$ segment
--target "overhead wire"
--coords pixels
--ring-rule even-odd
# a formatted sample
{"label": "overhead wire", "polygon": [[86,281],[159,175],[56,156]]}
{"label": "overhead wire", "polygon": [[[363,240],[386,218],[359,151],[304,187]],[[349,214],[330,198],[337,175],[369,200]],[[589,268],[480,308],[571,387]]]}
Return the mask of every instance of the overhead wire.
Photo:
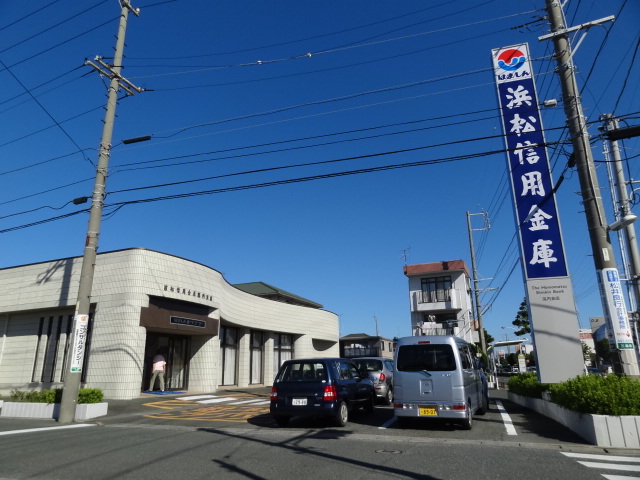
{"label": "overhead wire", "polygon": [[45,113],[73,144],[77,148],[78,152],[82,154],[85,160],[92,164],[93,164],[91,160],[83,154],[84,151],[71,136],[68,131],[64,129],[59,121],[53,117],[53,116],[44,106],[32,93],[24,84],[13,72],[11,69],[7,68],[3,61],[0,59],[0,65],[9,73],[16,83],[17,83],[29,94],[32,99],[40,108]]}

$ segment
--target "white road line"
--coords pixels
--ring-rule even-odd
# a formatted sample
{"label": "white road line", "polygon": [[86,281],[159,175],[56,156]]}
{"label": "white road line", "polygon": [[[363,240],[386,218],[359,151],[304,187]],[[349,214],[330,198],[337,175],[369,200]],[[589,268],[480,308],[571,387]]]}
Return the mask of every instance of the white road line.
{"label": "white road line", "polygon": [[395,422],[396,422],[397,418],[395,415],[381,426],[377,428],[381,429],[385,429],[387,428]]}
{"label": "white road line", "polygon": [[640,477],[621,476],[619,475],[610,475],[602,474],[603,477],[608,480],[622,480],[639,479]]}
{"label": "white road line", "polygon": [[231,403],[232,405],[251,404],[267,404],[271,402],[269,400],[265,401],[265,400],[261,398],[262,399],[253,399],[240,401]]}
{"label": "white road line", "polygon": [[580,464],[585,466],[589,468],[599,468],[603,469],[623,471],[636,472],[640,472],[640,466],[632,465],[624,465],[609,463],[590,462],[586,462],[578,461]]}
{"label": "white road line", "polygon": [[214,403],[230,402],[238,399],[231,397],[216,397],[218,398],[213,398],[209,399],[201,400],[196,403],[200,403],[205,404]]}
{"label": "white road line", "polygon": [[3,435],[9,435],[34,432],[39,432],[51,430],[67,429],[74,428],[79,428],[86,427],[97,426],[97,424],[78,424],[76,425],[63,426],[53,427],[48,427],[28,429],[19,430],[7,431],[0,432],[0,436]]}
{"label": "white road line", "polygon": [[177,400],[189,401],[196,400],[212,398],[213,398],[217,397],[214,395],[198,395],[194,396],[178,397]]}
{"label": "white road line", "polygon": [[497,406],[505,426],[507,435],[517,435],[515,428],[511,419],[503,405],[500,400],[495,399],[495,402]]}
{"label": "white road line", "polygon": [[587,454],[582,453],[564,452],[559,452],[563,455],[574,458],[580,458],[592,460],[602,460],[614,462],[621,462],[640,463],[640,457],[617,456],[611,455]]}

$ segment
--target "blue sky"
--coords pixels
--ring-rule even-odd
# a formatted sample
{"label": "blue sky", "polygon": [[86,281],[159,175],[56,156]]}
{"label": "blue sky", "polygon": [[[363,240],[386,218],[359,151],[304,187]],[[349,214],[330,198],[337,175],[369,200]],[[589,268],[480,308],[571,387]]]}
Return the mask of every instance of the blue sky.
{"label": "blue sky", "polygon": [[[121,99],[118,105],[99,252],[141,246],[197,261],[220,271],[230,283],[263,281],[318,302],[341,317],[341,333],[377,333],[389,337],[410,335],[409,304],[403,265],[458,259],[471,263],[466,212],[471,212],[486,330],[503,340],[524,296],[490,55],[491,49],[528,41],[532,53],[539,99],[561,98],[550,42],[537,41],[550,30],[543,17],[544,1],[477,0],[432,2],[334,1],[149,1],[132,5],[141,9],[140,17],[129,15],[123,75],[146,92]],[[113,52],[119,12],[117,1],[35,0],[27,3],[3,2],[0,6],[0,113],[2,132],[0,136],[0,268],[83,254],[88,215],[70,201],[92,193],[108,83],[83,62],[98,55],[108,58]],[[640,123],[639,4],[633,0],[581,0],[565,4],[569,26],[616,14],[616,22],[590,29],[574,55],[596,161],[604,160],[598,132],[600,114],[615,113],[631,126]],[[576,171],[569,170],[558,193],[558,204],[581,327],[602,312]],[[555,180],[563,170],[570,152],[561,104],[542,113],[548,142],[559,142],[548,150]],[[638,178],[638,139],[624,141],[623,155],[630,159],[627,178]],[[604,201],[612,220],[605,163],[598,164]],[[122,139],[151,135],[147,142],[123,146]],[[491,229],[483,228],[482,212],[486,212]]]}

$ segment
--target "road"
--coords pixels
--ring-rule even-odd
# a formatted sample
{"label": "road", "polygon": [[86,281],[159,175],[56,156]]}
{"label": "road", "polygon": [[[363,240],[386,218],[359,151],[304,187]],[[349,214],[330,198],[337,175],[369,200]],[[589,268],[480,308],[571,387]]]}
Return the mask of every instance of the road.
{"label": "road", "polygon": [[395,423],[391,407],[377,406],[373,414],[355,413],[346,428],[336,428],[323,421],[295,419],[285,428],[278,428],[268,414],[267,396],[243,392],[230,392],[201,396],[176,396],[145,399],[133,409],[123,409],[88,424],[63,427],[54,422],[43,425],[51,429],[35,432],[23,421],[14,430],[10,419],[0,419],[0,479],[208,479],[212,478],[247,479],[456,479],[597,479],[640,478],[640,450],[607,450],[589,445],[558,424],[509,402],[504,395],[494,391],[490,410],[485,416],[476,416],[471,432],[446,424],[417,423],[409,428],[401,428]]}

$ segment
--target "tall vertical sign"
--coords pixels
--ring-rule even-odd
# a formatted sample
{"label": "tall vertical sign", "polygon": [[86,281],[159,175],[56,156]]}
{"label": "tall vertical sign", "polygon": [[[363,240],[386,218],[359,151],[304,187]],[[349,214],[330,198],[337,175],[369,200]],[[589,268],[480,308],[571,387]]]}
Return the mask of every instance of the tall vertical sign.
{"label": "tall vertical sign", "polygon": [[546,383],[557,383],[582,373],[584,366],[574,299],[565,256],[560,224],[540,113],[527,43],[492,50],[493,65],[505,139],[515,213],[519,236],[524,275],[526,284],[532,334],[534,341],[540,381]]}

